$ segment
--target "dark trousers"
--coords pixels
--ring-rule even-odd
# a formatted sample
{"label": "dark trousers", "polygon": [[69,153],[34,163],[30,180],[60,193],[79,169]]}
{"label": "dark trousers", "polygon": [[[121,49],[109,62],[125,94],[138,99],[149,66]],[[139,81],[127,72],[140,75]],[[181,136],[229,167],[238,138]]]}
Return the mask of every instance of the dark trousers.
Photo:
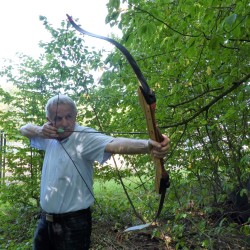
{"label": "dark trousers", "polygon": [[91,212],[90,209],[87,209],[78,211],[64,214],[53,215],[42,213],[35,233],[34,240],[33,250],[86,250],[90,248],[90,240],[92,224]]}

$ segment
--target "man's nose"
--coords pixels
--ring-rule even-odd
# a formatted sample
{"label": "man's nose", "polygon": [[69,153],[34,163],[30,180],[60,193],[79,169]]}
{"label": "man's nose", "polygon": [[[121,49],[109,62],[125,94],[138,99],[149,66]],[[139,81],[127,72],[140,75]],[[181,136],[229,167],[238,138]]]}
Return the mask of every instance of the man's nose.
{"label": "man's nose", "polygon": [[68,122],[66,118],[64,118],[66,117],[62,118],[61,122],[62,126],[67,126]]}

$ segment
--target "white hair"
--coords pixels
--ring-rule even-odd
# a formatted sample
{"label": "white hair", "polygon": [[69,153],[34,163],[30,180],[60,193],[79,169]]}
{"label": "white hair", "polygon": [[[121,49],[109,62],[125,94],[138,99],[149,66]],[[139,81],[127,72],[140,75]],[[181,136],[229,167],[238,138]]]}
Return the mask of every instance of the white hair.
{"label": "white hair", "polygon": [[67,104],[71,106],[75,114],[77,114],[77,109],[74,101],[69,97],[65,95],[59,94],[55,96],[54,96],[48,100],[45,108],[46,116],[49,117],[50,115],[50,108],[53,106],[58,106],[60,104]]}

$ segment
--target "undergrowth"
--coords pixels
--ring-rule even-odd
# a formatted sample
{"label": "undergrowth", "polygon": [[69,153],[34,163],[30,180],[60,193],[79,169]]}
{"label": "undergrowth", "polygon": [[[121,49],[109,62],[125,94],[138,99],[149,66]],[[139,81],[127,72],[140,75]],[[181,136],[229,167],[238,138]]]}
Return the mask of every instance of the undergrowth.
{"label": "undergrowth", "polygon": [[[93,220],[95,227],[92,234],[94,249],[113,249],[110,244],[114,245],[118,238],[123,239],[114,249],[127,249],[125,245],[134,240],[134,249],[143,249],[143,242],[139,242],[138,235],[150,235],[149,240],[157,239],[161,247],[148,249],[246,249],[250,247],[250,228],[249,221],[242,224],[237,223],[223,212],[223,206],[219,208],[197,206],[194,200],[190,205],[182,207],[166,199],[163,210],[159,220],[146,229],[139,232],[135,231],[124,233],[124,229],[142,223],[134,214],[130,204],[123,191],[121,186],[113,181],[104,182],[96,181],[94,187],[96,202],[93,208]],[[14,205],[10,202],[4,204],[0,202],[0,249],[27,250],[32,248],[32,240],[38,217],[39,210],[36,206]],[[137,210],[144,218],[148,222],[153,221],[154,215],[157,208],[157,197],[152,193],[140,192],[132,192],[131,197]],[[137,185],[130,181],[125,181],[131,192]],[[100,230],[104,230],[103,225],[105,225],[105,236],[102,241],[98,236]],[[101,248],[97,247],[101,245]]]}

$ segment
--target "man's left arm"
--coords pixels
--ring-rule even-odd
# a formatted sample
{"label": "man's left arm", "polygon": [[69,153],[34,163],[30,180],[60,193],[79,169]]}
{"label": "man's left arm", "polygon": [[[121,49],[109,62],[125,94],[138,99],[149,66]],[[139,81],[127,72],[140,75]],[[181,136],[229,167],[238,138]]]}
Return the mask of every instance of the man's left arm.
{"label": "man's left arm", "polygon": [[127,138],[116,138],[106,145],[105,152],[111,153],[114,154],[151,154],[155,157],[160,158],[164,158],[166,155],[168,151],[170,146],[169,144],[170,140],[167,136],[163,135],[164,140],[161,142],[157,142],[153,140],[149,139],[150,140],[131,139]]}

